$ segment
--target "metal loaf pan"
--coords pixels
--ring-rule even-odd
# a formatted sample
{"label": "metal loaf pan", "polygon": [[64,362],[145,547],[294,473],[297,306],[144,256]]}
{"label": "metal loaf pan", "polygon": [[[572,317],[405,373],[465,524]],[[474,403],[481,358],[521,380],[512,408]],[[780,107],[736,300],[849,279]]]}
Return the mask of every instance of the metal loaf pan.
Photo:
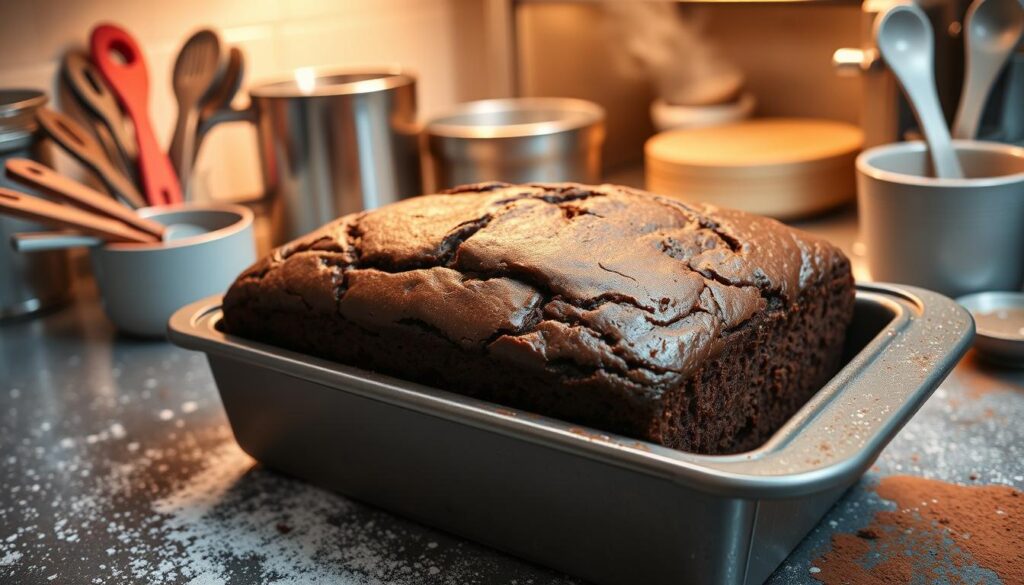
{"label": "metal loaf pan", "polygon": [[170,338],[180,346],[206,352],[239,446],[265,465],[422,522],[600,584],[761,583],[856,480],[935,389],[967,349],[975,327],[969,314],[949,299],[921,289],[883,285],[859,285],[855,319],[848,333],[849,358],[842,370],[760,449],[738,455],[710,456],[687,453],[516,410],[234,337],[219,332],[220,297],[209,298],[180,309],[169,322]]}

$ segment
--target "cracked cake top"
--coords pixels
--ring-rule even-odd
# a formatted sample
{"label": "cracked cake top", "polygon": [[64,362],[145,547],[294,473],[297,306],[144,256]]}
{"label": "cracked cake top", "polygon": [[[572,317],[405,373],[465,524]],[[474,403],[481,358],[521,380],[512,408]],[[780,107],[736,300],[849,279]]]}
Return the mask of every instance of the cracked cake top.
{"label": "cracked cake top", "polygon": [[676,201],[621,187],[568,184],[511,185],[490,183],[405,200],[374,211],[346,216],[276,250],[242,274],[225,297],[225,306],[258,305],[265,310],[314,315],[334,314],[368,330],[413,326],[469,351],[488,352],[498,358],[540,369],[556,362],[586,371],[600,370],[656,391],[692,372],[705,359],[716,354],[724,337],[766,311],[791,308],[802,290],[824,278],[844,256],[829,243],[762,217]]}

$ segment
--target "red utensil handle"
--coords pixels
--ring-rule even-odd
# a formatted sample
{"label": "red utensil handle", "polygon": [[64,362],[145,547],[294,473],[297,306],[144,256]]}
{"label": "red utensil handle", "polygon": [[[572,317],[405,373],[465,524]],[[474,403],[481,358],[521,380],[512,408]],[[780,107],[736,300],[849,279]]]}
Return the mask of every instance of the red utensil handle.
{"label": "red utensil handle", "polygon": [[182,202],[181,187],[171,162],[157,141],[150,122],[148,111],[148,76],[142,52],[134,38],[125,30],[113,24],[101,24],[92,31],[90,42],[92,57],[96,65],[115,93],[134,124],[138,151],[138,164],[147,200],[152,205],[173,204]]}
{"label": "red utensil handle", "polygon": [[[148,199],[155,205],[179,204],[183,201],[180,183],[171,161],[158,143],[147,116],[143,116],[135,125],[140,156],[138,162],[144,188]],[[139,131],[140,127],[144,127],[144,131]]]}

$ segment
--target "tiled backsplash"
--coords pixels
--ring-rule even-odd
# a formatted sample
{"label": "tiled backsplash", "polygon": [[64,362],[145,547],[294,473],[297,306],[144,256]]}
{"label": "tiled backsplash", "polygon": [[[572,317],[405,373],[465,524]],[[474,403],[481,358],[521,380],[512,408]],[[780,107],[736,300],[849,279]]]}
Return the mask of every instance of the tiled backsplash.
{"label": "tiled backsplash", "polygon": [[[473,80],[459,78],[455,63],[473,49],[459,46],[458,19],[474,8],[474,0],[0,0],[0,87],[30,87],[46,89],[53,96],[55,74],[63,51],[74,45],[85,46],[90,29],[100,21],[111,21],[128,28],[142,44],[150,71],[150,112],[162,143],[168,144],[177,112],[170,78],[177,49],[193,30],[206,26],[217,28],[227,43],[238,45],[245,51],[247,68],[244,87],[258,81],[288,75],[298,67],[365,66],[401,64],[418,74],[418,94],[421,119],[456,102],[474,97]],[[244,124],[222,125],[205,141],[197,167],[196,184],[202,194],[218,198],[236,198],[254,195],[260,188],[254,130]],[[73,170],[74,163],[62,157],[58,164],[65,170]]]}

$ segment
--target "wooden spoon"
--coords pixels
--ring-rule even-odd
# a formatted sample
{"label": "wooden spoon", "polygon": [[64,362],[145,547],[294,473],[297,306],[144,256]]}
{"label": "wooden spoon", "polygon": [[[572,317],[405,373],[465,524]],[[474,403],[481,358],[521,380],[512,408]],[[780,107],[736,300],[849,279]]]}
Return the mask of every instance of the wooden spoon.
{"label": "wooden spoon", "polygon": [[239,47],[231,47],[228,56],[228,61],[220,81],[212,90],[203,103],[198,127],[196,131],[195,146],[193,159],[197,159],[202,144],[208,132],[216,124],[212,121],[222,112],[227,112],[231,110],[231,104],[239,90],[244,76],[245,64],[244,55]]}
{"label": "wooden spoon", "polygon": [[139,167],[147,199],[151,205],[177,204],[182,201],[181,187],[171,162],[159,145],[152,127],[148,112],[149,84],[147,69],[141,50],[133,37],[122,28],[109,24],[102,24],[92,31],[90,42],[92,58],[133,122],[139,154]]}
{"label": "wooden spoon", "polygon": [[111,192],[133,207],[144,207],[146,203],[134,185],[121,173],[117,170],[107,156],[102,146],[94,139],[92,135],[71,118],[52,109],[41,107],[36,111],[36,118],[45,133],[81,163],[96,173]]}
{"label": "wooden spoon", "polygon": [[0,212],[13,216],[55,227],[72,229],[110,241],[142,243],[159,242],[157,238],[150,234],[133,229],[118,221],[93,214],[73,207],[62,205],[5,188],[0,188]]}
{"label": "wooden spoon", "polygon": [[6,162],[7,175],[29,186],[37,188],[52,196],[66,201],[77,207],[115,219],[135,229],[152,235],[159,239],[163,238],[166,229],[163,225],[140,216],[128,208],[82,184],[60,174],[48,167],[32,160],[14,158]]}
{"label": "wooden spoon", "polygon": [[192,35],[186,42],[180,51],[176,60],[172,76],[173,87],[178,106],[177,120],[169,154],[184,192],[188,194],[188,184],[197,147],[196,141],[202,104],[215,88],[222,72],[221,43],[218,35],[210,29],[203,29]]}

